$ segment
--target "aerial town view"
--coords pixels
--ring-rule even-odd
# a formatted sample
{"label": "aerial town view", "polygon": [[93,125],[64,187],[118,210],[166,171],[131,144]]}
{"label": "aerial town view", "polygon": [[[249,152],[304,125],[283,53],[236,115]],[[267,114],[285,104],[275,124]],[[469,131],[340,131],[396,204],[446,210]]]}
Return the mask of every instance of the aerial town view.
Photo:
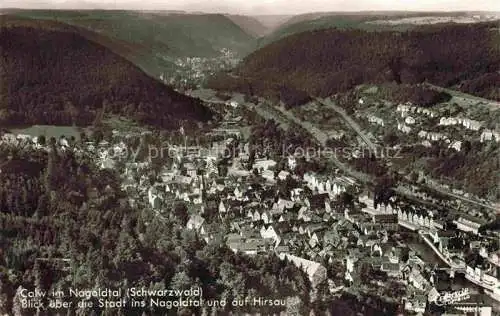
{"label": "aerial town view", "polygon": [[158,1],[154,3],[121,0],[90,2],[77,0],[61,1],[0,0],[0,316],[120,315],[305,315],[358,316],[369,315],[500,315],[500,6],[495,0],[472,4],[465,0],[412,3],[404,1],[271,1]]}

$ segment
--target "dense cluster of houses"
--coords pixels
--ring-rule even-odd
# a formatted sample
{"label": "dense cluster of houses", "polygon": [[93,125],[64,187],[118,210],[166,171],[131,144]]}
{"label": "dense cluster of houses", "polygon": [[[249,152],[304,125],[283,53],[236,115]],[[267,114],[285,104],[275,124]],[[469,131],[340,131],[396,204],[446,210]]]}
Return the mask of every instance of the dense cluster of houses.
{"label": "dense cluster of houses", "polygon": [[[397,107],[397,112],[404,121],[398,121],[398,130],[399,130],[406,134],[410,133],[412,129],[410,126],[416,124],[417,120],[415,117],[408,115],[412,113],[420,114],[428,118],[432,118],[439,117],[438,126],[446,127],[451,126],[459,126],[467,130],[475,132],[482,131],[478,139],[482,142],[491,141],[500,141],[500,135],[498,131],[484,128],[484,123],[479,121],[463,117],[441,117],[435,112],[431,110],[407,104],[399,104]],[[458,151],[461,151],[461,140],[453,140],[445,134],[441,133],[422,130],[418,131],[418,137],[422,138],[427,141],[438,141],[443,140],[450,144],[450,147]]]}
{"label": "dense cluster of houses", "polygon": [[315,189],[309,197],[301,186],[291,190],[289,198],[282,198],[268,192],[274,192],[273,183],[267,183],[257,189],[250,185],[237,187],[233,191],[232,187],[227,190],[229,194],[221,199],[218,209],[221,220],[231,218],[231,231],[227,237],[227,245],[235,252],[242,252],[248,254],[255,254],[260,252],[273,251],[280,253],[290,253],[295,249],[304,249],[306,256],[311,259],[316,258],[318,254],[327,255],[326,246],[333,247],[340,242],[340,236],[335,232],[336,225],[341,225],[338,221],[338,212],[332,205],[332,201],[339,194],[345,190],[345,183],[334,181],[330,179],[318,179],[314,174],[305,174],[303,183]]}
{"label": "dense cluster of houses", "polygon": [[[443,141],[447,143],[449,148],[453,148],[457,151],[461,151],[463,139],[454,139],[457,133],[446,133],[439,131],[426,130],[419,126],[427,122],[437,120],[435,127],[441,130],[445,127],[461,127],[465,131],[480,132],[477,139],[481,142],[500,141],[500,133],[496,130],[485,128],[485,123],[464,117],[440,117],[436,111],[406,103],[407,104],[399,104],[396,109],[397,116],[395,117],[397,130],[404,134],[411,134],[414,130],[416,135],[422,140],[422,144],[427,147],[431,147],[431,142],[436,141]],[[387,126],[387,118],[378,117],[372,114],[366,115],[369,123],[381,126]],[[363,100],[360,104],[367,103]]]}
{"label": "dense cluster of houses", "polygon": [[218,56],[209,58],[207,57],[188,57],[178,58],[173,61],[177,68],[174,73],[166,74],[161,74],[159,78],[161,81],[175,86],[179,85],[192,83],[197,85],[201,84],[208,75],[212,75],[216,72],[225,69],[232,68],[238,63],[239,59],[233,51],[227,48],[220,48]]}
{"label": "dense cluster of houses", "polygon": [[[494,296],[494,290],[500,286],[499,250],[488,246],[492,243],[478,236],[478,228],[486,223],[483,219],[462,215],[452,221],[456,225],[456,229],[448,229],[444,219],[438,213],[406,205],[404,206],[390,203],[376,207],[368,196],[361,196],[359,200],[362,207],[359,212],[352,215],[346,214],[346,218],[354,224],[361,233],[357,243],[358,247],[346,256],[346,280],[353,282],[356,267],[368,262],[372,268],[385,272],[388,276],[400,278],[414,289],[416,295],[406,298],[406,309],[416,312],[423,312],[428,294],[432,292],[435,281],[432,271],[428,271],[426,263],[410,251],[406,261],[401,261],[401,250],[407,247],[402,245],[395,247],[383,237],[385,233],[397,228],[390,224],[396,224],[412,231],[416,231],[430,237],[430,241],[438,254],[448,260],[472,282],[492,291],[490,295]],[[375,224],[379,218],[383,219],[382,223],[377,230],[366,229],[366,222],[370,217]],[[466,253],[476,253],[480,260],[472,261],[466,258]]]}
{"label": "dense cluster of houses", "polygon": [[[472,148],[477,148],[475,143],[471,148],[471,143],[477,142],[490,143],[500,141],[500,132],[496,129],[492,127],[493,122],[485,120],[482,121],[466,117],[460,117],[456,115],[450,115],[448,105],[438,106],[431,109],[418,106],[408,103],[397,105],[396,111],[384,108],[369,107],[366,115],[366,119],[372,124],[395,130],[402,136],[397,146],[408,145],[408,146],[419,145],[429,148],[437,149],[436,144],[441,148],[459,152]],[[425,181],[433,186],[449,191],[453,191],[454,194],[469,197],[471,194],[464,192],[454,192],[455,190],[462,191],[432,180],[430,177],[425,177]],[[387,135],[385,132],[381,132],[379,128],[375,128],[373,132],[377,133],[381,139]],[[464,226],[460,220],[457,224],[460,228],[477,230],[477,228],[468,228],[469,224]],[[359,104],[366,104],[371,103],[361,98]],[[474,199],[481,200],[476,195]],[[422,150],[416,147],[417,152]],[[489,147],[484,147],[485,152]],[[372,129],[368,125],[367,129]],[[415,195],[419,193],[413,192]]]}
{"label": "dense cluster of houses", "polygon": [[[305,271],[314,285],[326,278],[325,267],[319,262],[322,257],[332,261],[337,258],[336,247],[343,243],[341,231],[348,231],[351,224],[344,220],[339,220],[344,214],[336,209],[332,202],[355,181],[346,177],[323,177],[316,174],[307,173],[300,179],[292,171],[296,163],[293,157],[288,158],[288,171],[275,172],[276,161],[264,158],[257,158],[251,168],[257,170],[262,183],[255,185],[250,179],[254,174],[247,171],[243,166],[247,157],[243,155],[234,158],[228,175],[222,176],[216,166],[221,154],[207,149],[186,150],[180,147],[176,156],[176,147],[172,146],[171,153],[174,158],[172,164],[160,172],[160,181],[152,182],[147,176],[148,162],[126,162],[123,177],[122,189],[127,192],[131,204],[136,205],[142,201],[158,216],[170,216],[164,210],[180,201],[188,208],[186,228],[194,231],[207,243],[224,243],[235,252],[250,255],[273,252],[286,258]],[[292,189],[286,197],[278,197],[277,181],[285,181],[289,177],[293,177],[300,185]],[[206,211],[208,201],[219,201],[215,207],[217,218],[207,218]],[[116,158],[107,156],[103,151],[98,161]],[[229,225],[227,231],[221,231],[224,223]],[[214,146],[216,150],[224,146]],[[188,152],[197,153],[190,156]],[[219,224],[213,225],[214,220]]]}
{"label": "dense cluster of houses", "polygon": [[[278,163],[259,154],[249,169],[248,144],[239,142],[239,155],[231,157],[227,174],[222,172],[219,166],[224,150],[232,141],[230,137],[207,148],[196,146],[192,147],[169,145],[170,164],[162,167],[159,173],[151,177],[151,159],[139,162],[129,158],[123,164],[121,188],[126,192],[131,205],[151,210],[154,216],[163,217],[174,216],[176,205],[184,204],[186,213],[185,228],[194,232],[207,243],[224,244],[234,252],[252,256],[271,252],[304,270],[314,287],[327,279],[328,265],[341,265],[344,269],[341,281],[350,285],[372,282],[361,278],[362,268],[367,266],[391,278],[397,279],[408,287],[408,295],[404,298],[406,310],[414,312],[424,312],[430,296],[435,300],[448,294],[437,293],[432,268],[404,243],[391,239],[402,227],[419,233],[424,232],[432,245],[441,255],[464,263],[464,270],[473,281],[497,286],[499,276],[496,272],[500,266],[500,252],[488,250],[488,242],[477,243],[479,228],[485,223],[472,216],[461,216],[454,219],[455,231],[448,230],[445,222],[438,212],[399,204],[393,198],[386,204],[379,205],[365,192],[359,196],[355,181],[349,177],[308,172],[300,176],[294,171],[298,161],[292,156],[286,157],[286,167],[282,170],[276,170]],[[114,142],[85,143],[83,148],[74,150],[82,154],[92,154],[98,166],[104,169],[114,169],[121,158],[130,157],[126,144],[117,138]],[[416,120],[407,114],[413,113],[436,117],[433,111],[409,105],[400,105],[397,110],[404,119],[403,128],[415,124]],[[36,145],[37,141],[30,137],[3,134],[1,141],[18,144],[24,142]],[[483,263],[466,262],[465,254],[466,245],[483,259]],[[371,115],[368,121],[383,126],[384,121]],[[62,148],[71,146],[67,139],[62,138],[57,141]],[[234,130],[217,130],[222,135],[234,137]],[[442,139],[432,133],[426,133],[425,140]],[[352,203],[342,200],[346,194],[352,197]],[[290,183],[282,193],[281,184]]]}

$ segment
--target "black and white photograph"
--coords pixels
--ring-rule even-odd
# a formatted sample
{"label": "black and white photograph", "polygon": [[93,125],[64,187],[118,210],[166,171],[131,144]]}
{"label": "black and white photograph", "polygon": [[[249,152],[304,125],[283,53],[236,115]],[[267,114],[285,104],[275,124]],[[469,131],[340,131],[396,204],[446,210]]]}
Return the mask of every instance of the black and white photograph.
{"label": "black and white photograph", "polygon": [[153,0],[0,0],[0,316],[427,316],[500,316],[500,1],[496,0]]}

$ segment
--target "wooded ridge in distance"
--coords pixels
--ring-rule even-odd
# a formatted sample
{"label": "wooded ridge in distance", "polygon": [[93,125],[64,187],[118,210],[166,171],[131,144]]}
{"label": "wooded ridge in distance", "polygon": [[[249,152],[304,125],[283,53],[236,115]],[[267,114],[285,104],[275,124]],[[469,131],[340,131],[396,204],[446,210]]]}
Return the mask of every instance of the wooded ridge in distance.
{"label": "wooded ridge in distance", "polygon": [[1,91],[0,122],[15,124],[89,125],[96,118],[96,112],[106,106],[105,112],[130,117],[142,123],[171,128],[176,128],[180,120],[208,120],[211,116],[210,112],[200,101],[183,95],[148,76],[130,62],[98,44],[90,41],[78,34],[77,29],[54,22],[45,21],[21,20],[3,15],[0,19],[0,46],[1,50],[0,73]]}
{"label": "wooded ridge in distance", "polygon": [[211,81],[210,86],[217,89],[234,90],[258,95],[277,96],[283,86],[317,96],[328,96],[348,90],[359,84],[391,82],[410,84],[428,82],[440,86],[453,88],[482,97],[499,100],[500,64],[500,35],[494,23],[479,23],[481,24],[425,26],[417,31],[393,32],[370,32],[358,30],[344,30],[332,29],[312,31],[293,35],[260,49],[247,56],[231,77],[223,74]]}
{"label": "wooded ridge in distance", "polygon": [[84,30],[97,33],[107,37],[111,41],[121,41],[133,47],[132,54],[124,54],[123,49],[117,45],[112,46],[105,42],[101,43],[118,54],[126,57],[150,75],[158,76],[163,72],[168,72],[176,68],[175,64],[176,58],[193,57],[209,58],[219,56],[221,49],[228,48],[242,57],[254,50],[256,43],[255,35],[251,33],[250,29],[241,25],[248,25],[253,30],[259,30],[258,21],[248,18],[233,18],[219,14],[192,14],[165,12],[146,12],[115,10],[84,10],[78,11],[56,10],[14,10],[8,14],[26,18],[55,21],[70,25],[77,26]]}

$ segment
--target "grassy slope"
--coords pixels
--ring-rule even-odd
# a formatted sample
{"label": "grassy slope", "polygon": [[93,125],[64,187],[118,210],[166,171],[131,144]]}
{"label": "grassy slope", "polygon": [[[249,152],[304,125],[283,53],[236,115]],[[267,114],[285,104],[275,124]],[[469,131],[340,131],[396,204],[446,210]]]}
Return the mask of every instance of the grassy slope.
{"label": "grassy slope", "polygon": [[[222,15],[197,15],[144,13],[129,11],[66,11],[28,10],[16,12],[16,15],[29,18],[55,20],[87,29],[107,37],[112,41],[117,41],[133,47],[132,52],[128,51],[125,55],[145,71],[155,76],[174,67],[172,62],[174,58],[187,56],[210,57],[216,56],[221,48],[230,48],[242,55],[249,53],[254,47],[254,38],[245,32],[237,25],[228,18]],[[122,55],[121,47],[115,45],[109,48]]]}

